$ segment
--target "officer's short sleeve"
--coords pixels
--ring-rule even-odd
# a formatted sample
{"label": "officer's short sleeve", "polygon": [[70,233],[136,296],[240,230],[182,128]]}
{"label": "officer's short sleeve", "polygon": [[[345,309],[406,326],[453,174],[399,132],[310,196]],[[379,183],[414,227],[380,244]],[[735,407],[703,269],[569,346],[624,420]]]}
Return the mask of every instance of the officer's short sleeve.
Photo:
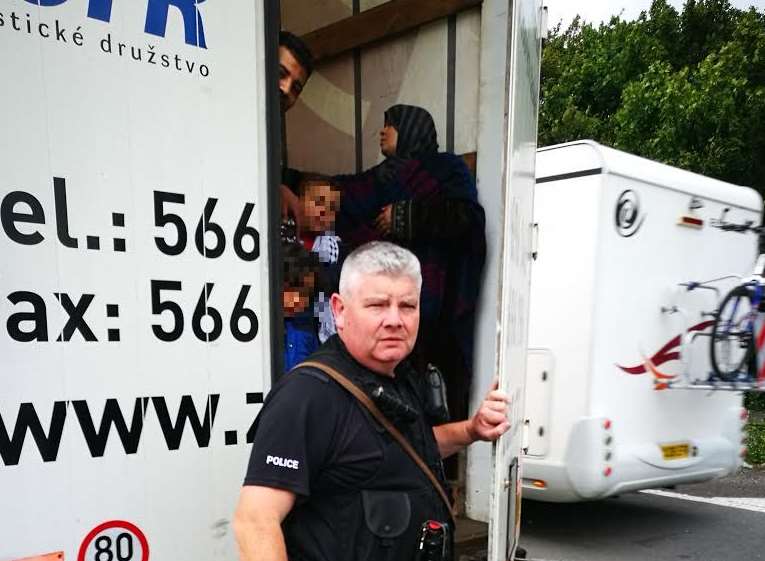
{"label": "officer's short sleeve", "polygon": [[332,441],[342,409],[349,403],[341,388],[324,376],[311,371],[305,372],[296,371],[289,374],[272,390],[259,416],[257,429],[244,484],[268,486],[287,490],[308,497],[311,492],[311,481],[326,462],[331,451]]}

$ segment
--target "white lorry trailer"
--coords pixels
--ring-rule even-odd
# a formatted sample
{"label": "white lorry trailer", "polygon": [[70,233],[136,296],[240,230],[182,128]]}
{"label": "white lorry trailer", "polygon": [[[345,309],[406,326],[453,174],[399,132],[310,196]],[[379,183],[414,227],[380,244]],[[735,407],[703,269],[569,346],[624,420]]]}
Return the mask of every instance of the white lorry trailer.
{"label": "white lorry trailer", "polygon": [[535,202],[539,254],[532,274],[526,404],[526,452],[523,463],[524,497],[546,501],[575,501],[597,499],[633,490],[704,480],[732,473],[740,463],[742,416],[741,393],[666,388],[709,377],[709,337],[681,337],[685,333],[709,333],[718,299],[737,282],[734,277],[713,285],[719,290],[689,289],[682,283],[707,281],[732,274],[748,275],[756,257],[756,236],[723,231],[712,226],[725,208],[728,221],[759,223],[763,200],[754,190],[725,183],[611,149],[584,140],[538,150]]}
{"label": "white lorry trailer", "polygon": [[426,106],[436,119],[443,148],[478,153],[477,171],[490,245],[479,326],[474,404],[498,373],[502,387],[514,391],[514,428],[494,449],[485,445],[468,456],[467,513],[491,523],[490,560],[509,559],[515,546],[519,515],[522,390],[524,380],[541,19],[539,0],[357,1],[352,2],[145,0],[0,0],[0,104],[4,115],[0,141],[0,561],[38,556],[65,561],[234,560],[237,554],[230,523],[248,457],[252,423],[269,388],[280,351],[278,251],[280,150],[276,42],[280,25],[306,37],[322,58],[287,126],[290,165],[333,173],[375,162],[377,150],[370,151],[386,103],[407,102]]}

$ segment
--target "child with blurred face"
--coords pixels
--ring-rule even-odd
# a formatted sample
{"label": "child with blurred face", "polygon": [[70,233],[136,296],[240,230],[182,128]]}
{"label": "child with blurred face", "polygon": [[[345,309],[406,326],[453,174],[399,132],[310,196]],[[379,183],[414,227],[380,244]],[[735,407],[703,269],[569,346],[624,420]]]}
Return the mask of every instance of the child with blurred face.
{"label": "child with blurred face", "polygon": [[312,244],[306,249],[313,250],[313,243],[317,237],[334,233],[336,215],[340,206],[340,190],[327,179],[308,179],[300,185],[300,200],[302,205],[304,217],[303,228],[306,234],[304,238],[304,244]]}
{"label": "child with blurred face", "polygon": [[315,274],[306,274],[292,286],[285,282],[283,289],[283,312],[286,317],[294,317],[306,311],[309,307],[314,288],[315,278]]}
{"label": "child with blurred face", "polygon": [[318,348],[319,342],[317,336],[312,307],[317,283],[318,269],[318,263],[315,256],[296,243],[288,243],[283,245],[283,300],[285,347],[284,363],[286,372],[304,360]]}
{"label": "child with blurred face", "polygon": [[328,178],[315,177],[304,180],[300,187],[300,196],[303,212],[303,229],[301,233],[301,240],[306,248],[316,255],[321,265],[323,285],[318,292],[315,313],[319,320],[319,340],[323,342],[336,332],[329,300],[332,293],[337,290],[340,269],[342,249],[341,240],[335,233],[335,219],[340,207],[341,195],[339,188]]}

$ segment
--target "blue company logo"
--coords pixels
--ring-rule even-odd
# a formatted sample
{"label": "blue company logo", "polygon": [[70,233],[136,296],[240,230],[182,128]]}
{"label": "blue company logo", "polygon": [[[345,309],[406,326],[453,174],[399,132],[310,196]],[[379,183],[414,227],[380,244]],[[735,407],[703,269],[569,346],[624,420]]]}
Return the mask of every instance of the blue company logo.
{"label": "blue company logo", "polygon": [[[144,32],[161,37],[165,36],[169,7],[173,6],[179,10],[183,18],[186,44],[197,46],[201,48],[207,48],[205,39],[202,19],[197,6],[206,0],[148,0]],[[87,17],[110,23],[113,0],[88,0],[88,6]],[[25,0],[29,3],[45,7],[59,6],[68,0]]]}

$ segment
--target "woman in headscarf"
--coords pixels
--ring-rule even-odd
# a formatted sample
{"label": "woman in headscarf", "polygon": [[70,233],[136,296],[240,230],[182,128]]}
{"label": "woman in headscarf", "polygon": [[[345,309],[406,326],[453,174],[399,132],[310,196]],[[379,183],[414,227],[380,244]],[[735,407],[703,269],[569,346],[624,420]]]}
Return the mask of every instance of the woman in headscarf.
{"label": "woman in headscarf", "polygon": [[466,411],[473,352],[474,318],[485,255],[484,212],[478,201],[475,183],[463,159],[451,153],[439,152],[434,121],[424,108],[407,105],[394,105],[385,112],[384,126],[380,134],[381,151],[387,159],[362,174],[336,177],[342,192],[340,211],[337,220],[337,234],[352,248],[373,240],[388,239],[408,248],[419,258],[422,268],[421,317],[418,341],[412,356],[416,367],[421,371],[430,361],[444,373],[451,396],[462,396],[459,400],[449,398],[453,417],[462,418]]}

